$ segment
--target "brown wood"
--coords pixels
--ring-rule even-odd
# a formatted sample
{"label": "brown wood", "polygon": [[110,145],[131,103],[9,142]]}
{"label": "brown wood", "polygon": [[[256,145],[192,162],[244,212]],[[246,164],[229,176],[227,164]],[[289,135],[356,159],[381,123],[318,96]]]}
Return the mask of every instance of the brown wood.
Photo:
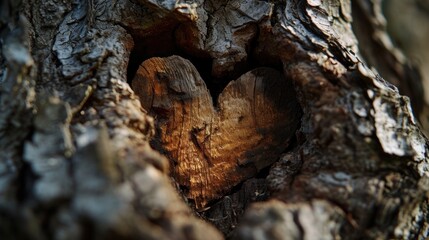
{"label": "brown wood", "polygon": [[[51,0],[1,0],[0,5],[0,239],[222,239],[226,237],[239,239],[429,239],[429,143],[413,113],[424,112],[428,105],[421,107],[422,95],[419,76],[389,39],[381,9],[381,1],[365,0],[316,0],[250,1],[96,0],[63,1]],[[142,89],[129,86],[141,63],[147,58],[179,55],[191,62],[178,57],[148,59],[147,69],[141,68],[137,74],[153,81],[140,81]],[[206,80],[207,88],[216,95],[233,79],[214,106],[200,75]],[[289,127],[299,120],[296,137],[279,158],[295,129]],[[290,84],[295,90],[302,116],[295,109]],[[417,4],[419,11],[425,11],[423,0],[407,1],[406,5]],[[187,206],[187,198],[196,202],[197,212]],[[414,14],[414,31],[418,31],[418,15]],[[183,185],[178,193],[171,182]],[[145,110],[134,90],[140,94]],[[286,91],[280,91],[280,85],[286,85]]]}
{"label": "brown wood", "polygon": [[141,99],[143,107],[155,115],[159,129],[159,137],[160,147],[167,152],[172,162],[172,173],[176,180],[185,190],[186,196],[195,202],[195,206],[199,209],[205,207],[207,203],[224,195],[234,186],[246,179],[255,175],[258,171],[276,161],[281,153],[286,149],[298,126],[301,114],[291,83],[279,71],[269,68],[258,68],[244,74],[235,81],[230,82],[220,95],[218,101],[218,110],[213,106],[212,99],[205,83],[195,67],[189,61],[178,56],[173,56],[165,58],[151,58],[142,63],[133,81],[133,88]]}

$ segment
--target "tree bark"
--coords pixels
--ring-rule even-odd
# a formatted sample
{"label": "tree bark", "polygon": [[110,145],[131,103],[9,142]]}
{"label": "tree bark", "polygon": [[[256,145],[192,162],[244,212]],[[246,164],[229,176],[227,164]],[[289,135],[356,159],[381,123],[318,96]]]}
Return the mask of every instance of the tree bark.
{"label": "tree bark", "polygon": [[[394,0],[392,1],[384,1],[382,5],[385,12],[387,23],[385,27],[395,43],[403,50],[405,55],[419,68],[422,80],[420,84],[412,83],[417,87],[421,85],[425,89],[429,89],[429,51],[426,41],[429,36],[429,30],[424,26],[429,20],[429,2],[423,0],[403,1]],[[429,94],[427,90],[422,93],[424,98],[419,115],[420,122],[427,135],[427,129],[429,129]]]}
{"label": "tree bark", "polygon": [[80,0],[76,1],[7,0],[0,3],[0,239],[363,239],[426,239],[429,235],[428,213],[429,169],[428,142],[414,115],[422,113],[424,96],[418,71],[391,42],[383,24],[380,1],[361,0],[357,1],[339,0],[229,1]]}

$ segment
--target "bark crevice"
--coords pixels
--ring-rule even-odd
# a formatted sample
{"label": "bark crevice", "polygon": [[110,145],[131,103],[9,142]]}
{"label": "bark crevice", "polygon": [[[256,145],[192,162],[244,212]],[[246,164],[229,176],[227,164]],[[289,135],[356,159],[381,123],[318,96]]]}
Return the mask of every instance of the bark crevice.
{"label": "bark crevice", "polygon": [[[428,141],[419,128],[407,98],[400,95],[395,85],[410,86],[409,80],[418,81],[395,49],[390,47],[379,14],[379,1],[350,0],[224,1],[207,0],[185,1],[132,0],[22,1],[6,0],[0,2],[0,149],[0,236],[42,239],[120,238],[125,239],[222,239],[220,231],[233,239],[298,239],[313,235],[325,239],[428,238]],[[368,32],[351,27],[353,11],[355,26],[368,26]],[[149,141],[157,142],[163,152],[155,152]],[[195,213],[212,222],[218,229],[196,217]],[[379,50],[380,56],[370,57],[371,49]],[[182,190],[178,195],[174,183]]]}

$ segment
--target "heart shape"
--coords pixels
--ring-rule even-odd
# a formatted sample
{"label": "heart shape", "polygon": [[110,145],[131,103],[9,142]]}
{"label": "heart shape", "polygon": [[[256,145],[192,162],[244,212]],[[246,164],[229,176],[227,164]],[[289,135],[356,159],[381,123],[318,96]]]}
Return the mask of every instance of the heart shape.
{"label": "heart shape", "polygon": [[152,58],[145,61],[141,64],[132,83],[132,87],[139,97],[143,107],[151,113],[155,114],[159,130],[156,142],[160,145],[158,150],[165,151],[172,162],[172,175],[183,189],[186,196],[195,202],[195,206],[198,210],[204,207],[212,200],[218,199],[242,181],[253,176],[260,170],[272,164],[287,147],[290,140],[299,124],[301,113],[292,85],[279,71],[269,68],[258,68],[244,74],[236,80],[229,83],[218,98],[218,110],[213,106],[212,99],[205,83],[196,69],[190,61],[178,56],[173,56],[165,58]]}

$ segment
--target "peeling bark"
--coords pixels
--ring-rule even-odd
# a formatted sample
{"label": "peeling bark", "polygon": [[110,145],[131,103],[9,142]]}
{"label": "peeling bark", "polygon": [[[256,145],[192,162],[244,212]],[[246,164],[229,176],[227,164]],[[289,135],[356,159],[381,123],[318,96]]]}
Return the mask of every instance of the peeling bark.
{"label": "peeling bark", "polygon": [[236,1],[164,1],[142,0],[17,1],[8,0],[0,2],[0,239],[209,239],[233,238],[238,239],[363,239],[424,239],[428,237],[428,143],[413,112],[419,113],[422,96],[415,84],[420,82],[419,76],[397,49],[391,45],[380,16],[379,2],[338,0]]}

